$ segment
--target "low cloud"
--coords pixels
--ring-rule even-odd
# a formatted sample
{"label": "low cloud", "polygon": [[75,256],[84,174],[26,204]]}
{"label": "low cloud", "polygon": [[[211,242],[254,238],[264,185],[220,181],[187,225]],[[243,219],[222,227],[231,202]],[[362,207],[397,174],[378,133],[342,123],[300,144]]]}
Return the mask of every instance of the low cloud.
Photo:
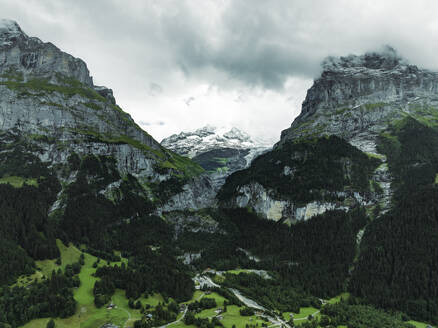
{"label": "low cloud", "polygon": [[186,98],[183,100],[186,105],[189,106],[191,105],[194,100],[195,102],[195,97],[191,96],[191,97]]}
{"label": "low cloud", "polygon": [[156,96],[160,95],[163,91],[163,88],[158,84],[153,82],[149,84],[149,89],[148,87],[149,95],[152,96]]}
{"label": "low cloud", "polygon": [[140,120],[139,123],[142,126],[164,126],[165,124],[166,123],[162,121],[158,121],[152,122],[144,121]]}

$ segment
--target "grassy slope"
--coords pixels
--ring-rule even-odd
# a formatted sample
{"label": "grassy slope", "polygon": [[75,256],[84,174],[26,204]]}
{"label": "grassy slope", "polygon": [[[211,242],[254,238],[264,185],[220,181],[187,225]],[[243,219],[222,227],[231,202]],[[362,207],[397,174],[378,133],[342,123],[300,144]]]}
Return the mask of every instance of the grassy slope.
{"label": "grassy slope", "polygon": [[20,188],[22,187],[24,183],[37,187],[38,187],[38,183],[36,179],[32,178],[25,178],[17,176],[7,176],[9,177],[4,177],[0,179],[0,184],[9,184],[16,188]]}
{"label": "grassy slope", "polygon": [[[55,318],[56,328],[67,328],[71,327],[84,328],[90,328],[99,327],[108,322],[113,323],[122,327],[132,326],[134,321],[141,318],[140,312],[129,308],[128,304],[128,300],[125,296],[125,292],[117,289],[112,299],[113,303],[117,305],[117,308],[109,310],[104,307],[99,309],[94,306],[93,286],[97,278],[92,276],[96,270],[93,265],[97,258],[89,254],[85,253],[85,263],[79,275],[81,286],[74,291],[74,297],[78,304],[76,314],[69,318],[63,319]],[[64,269],[67,264],[71,264],[78,261],[81,251],[72,245],[66,246],[59,240],[56,241],[61,253],[62,264],[58,267],[54,260],[37,261],[37,267],[41,269],[31,276],[32,279],[40,279],[44,275],[49,275],[52,270],[60,268]],[[221,314],[223,318],[222,322],[226,328],[234,325],[238,328],[243,328],[248,324],[258,324],[260,327],[264,321],[255,316],[245,317],[240,316],[239,307],[233,305],[227,307],[227,312]],[[223,302],[225,298],[215,293],[206,296],[202,291],[196,291],[190,301],[185,303],[190,303],[203,297],[215,298],[217,304],[216,308],[200,312],[197,316],[203,318],[209,318],[216,315],[215,310],[223,307]],[[311,307],[301,308],[299,314],[294,314],[294,319],[298,319],[296,323],[299,325],[307,320],[307,316],[318,311],[318,309]],[[148,304],[154,306],[165,302],[161,295],[156,294],[148,297],[140,299],[143,305]],[[45,328],[50,318],[43,318],[34,320],[21,327],[24,328]],[[327,301],[332,304],[339,302],[341,297],[347,298],[349,294],[345,293]],[[187,326],[181,321],[170,326],[173,328],[194,328],[194,326]],[[427,324],[411,321],[417,328],[425,328]],[[23,285],[27,283],[28,277],[20,277],[19,283]],[[286,320],[290,320],[290,313],[283,313]],[[112,262],[111,265],[121,264],[121,262]],[[245,270],[231,270],[237,273]],[[99,265],[104,265],[106,261],[101,261]],[[126,262],[125,258],[122,262]]]}
{"label": "grassy slope", "polygon": [[[314,316],[318,318],[320,316],[319,312],[319,310],[313,307],[302,307],[304,308],[300,308],[300,313],[293,313],[294,321],[301,322],[307,321],[308,316],[317,312],[318,312],[316,315]],[[291,312],[285,312],[287,313],[283,313],[283,315],[286,321],[289,321]]]}
{"label": "grassy slope", "polygon": [[415,327],[420,328],[425,328],[429,325],[428,324],[416,321],[412,321],[414,320],[410,321],[409,322],[409,323],[414,325]]}
{"label": "grassy slope", "polygon": [[[111,322],[122,327],[127,323],[131,323],[135,320],[140,319],[141,315],[138,310],[133,310],[128,307],[128,302],[123,291],[117,289],[113,297],[113,303],[117,305],[117,309],[107,310],[105,307],[98,309],[94,306],[94,302],[93,289],[96,278],[92,276],[96,270],[93,265],[97,258],[89,254],[85,253],[85,263],[79,275],[81,286],[74,291],[74,297],[78,304],[76,312],[72,317],[64,319],[55,318],[56,328],[62,328],[67,327],[90,328],[99,327],[107,322]],[[68,264],[76,262],[79,258],[81,251],[72,245],[66,246],[61,243],[58,239],[57,243],[61,253],[62,262],[62,266],[57,266],[54,260],[38,261],[36,265],[42,269],[37,273],[41,276],[46,273],[50,273],[52,269],[61,267],[63,268]],[[43,318],[34,320],[21,327],[26,328],[45,328],[49,318]],[[164,299],[159,295],[154,295],[146,299],[141,299],[143,304],[149,303],[153,306],[156,305]],[[112,262],[111,265],[121,264],[121,262]],[[101,261],[99,265],[104,265],[105,261]],[[127,320],[131,317],[131,320]]]}
{"label": "grassy slope", "polygon": [[346,292],[332,298],[327,301],[328,304],[334,304],[339,303],[343,298],[343,300],[347,300],[350,296],[350,294]]}
{"label": "grassy slope", "polygon": [[227,273],[234,274],[238,275],[238,274],[242,273],[246,273],[250,272],[249,270],[245,269],[237,269],[233,270],[230,270],[226,271]]}
{"label": "grassy slope", "polygon": [[24,286],[35,280],[40,281],[43,276],[50,277],[51,272],[60,268],[64,271],[66,264],[72,264],[78,261],[81,253],[77,248],[71,245],[65,246],[59,239],[56,242],[61,254],[61,260],[62,264],[58,266],[55,262],[57,260],[51,260],[35,261],[37,269],[35,273],[29,276],[20,276],[17,281],[16,285],[20,286]]}
{"label": "grassy slope", "polygon": [[255,316],[244,317],[240,316],[239,310],[240,308],[234,305],[232,306],[228,306],[227,308],[227,312],[223,314],[223,318],[222,323],[223,323],[225,327],[232,327],[233,323],[238,328],[245,328],[246,324],[253,325],[257,324],[260,328],[263,322],[264,324],[264,320],[259,319]]}
{"label": "grassy slope", "polygon": [[[256,316],[244,317],[240,316],[239,310],[242,308],[231,304],[231,306],[227,306],[227,312],[221,314],[223,318],[222,322],[226,328],[231,327],[235,324],[237,328],[245,328],[246,324],[258,324],[259,328],[264,321],[260,319],[256,318]],[[186,302],[186,304],[194,302],[196,300],[198,300],[202,297],[213,298],[216,300],[217,306],[216,308],[201,311],[196,317],[203,318],[210,318],[217,315],[214,311],[219,308],[223,308],[223,302],[225,298],[216,293],[212,293],[208,295],[201,296],[205,293],[201,291],[195,291],[194,295],[190,301]],[[194,328],[195,326],[191,325],[189,326],[184,324],[184,322],[179,322],[171,325],[172,328]]]}
{"label": "grassy slope", "polygon": [[[223,318],[222,322],[225,327],[232,327],[232,325],[236,325],[237,328],[245,328],[246,324],[254,324],[258,323],[259,327],[264,322],[255,316],[251,316],[245,317],[240,315],[239,311],[242,308],[234,305],[229,305],[231,306],[227,306],[227,312],[220,314]],[[196,317],[205,318],[211,318],[217,315],[214,311],[219,308],[223,308],[223,302],[224,298],[214,293],[204,297],[214,297],[216,300],[218,306],[213,309],[204,310],[197,314]]]}

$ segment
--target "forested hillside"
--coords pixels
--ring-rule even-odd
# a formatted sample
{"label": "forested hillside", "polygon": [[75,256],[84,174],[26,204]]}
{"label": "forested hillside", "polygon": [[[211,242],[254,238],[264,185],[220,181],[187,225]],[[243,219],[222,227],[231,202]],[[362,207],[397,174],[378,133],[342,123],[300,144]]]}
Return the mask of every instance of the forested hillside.
{"label": "forested hillside", "polygon": [[438,322],[438,269],[437,265],[438,253],[438,193],[436,177],[438,170],[438,131],[422,124],[412,118],[408,118],[394,125],[388,132],[382,134],[379,145],[388,158],[389,165],[396,178],[394,184],[396,190],[393,202],[393,210],[370,224],[366,231],[361,247],[359,262],[355,269],[350,288],[355,294],[378,306],[402,310],[419,319]]}

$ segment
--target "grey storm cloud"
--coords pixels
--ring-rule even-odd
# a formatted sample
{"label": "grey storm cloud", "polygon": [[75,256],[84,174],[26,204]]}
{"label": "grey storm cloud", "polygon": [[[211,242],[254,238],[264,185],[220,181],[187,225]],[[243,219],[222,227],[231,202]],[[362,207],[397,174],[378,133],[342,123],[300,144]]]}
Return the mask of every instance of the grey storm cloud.
{"label": "grey storm cloud", "polygon": [[[237,80],[251,86],[261,86],[268,89],[281,89],[289,76],[298,76],[308,78],[316,78],[321,70],[320,63],[328,55],[345,55],[378,49],[385,44],[390,44],[415,61],[422,62],[426,65],[437,67],[434,51],[438,50],[436,46],[426,40],[438,36],[437,18],[429,10],[438,9],[438,4],[433,1],[419,1],[414,6],[408,2],[392,1],[353,1],[339,0],[333,1],[247,0],[225,1],[214,24],[205,23],[184,1],[174,8],[173,14],[163,17],[164,34],[168,39],[175,57],[175,61],[187,75],[192,75],[202,69],[211,68],[227,74],[229,78]],[[419,53],[415,46],[426,44],[431,47]]]}
{"label": "grey storm cloud", "polygon": [[[202,80],[225,86],[234,81],[251,87],[258,86],[267,89],[281,89],[288,78],[294,76],[309,78],[317,77],[322,59],[328,55],[344,55],[372,50],[384,44],[391,44],[404,55],[434,68],[438,66],[435,55],[438,50],[438,45],[427,41],[436,38],[438,30],[436,15],[438,4],[435,0],[419,0],[414,3],[395,0],[382,1],[314,0],[216,0],[190,1],[178,0],[122,1],[112,0],[76,1],[42,0],[16,1],[0,0],[2,11],[34,31],[44,35],[57,35],[60,40],[69,39],[68,34],[78,33],[74,43],[69,45],[77,54],[84,53],[90,57],[98,48],[110,51],[118,46],[125,57],[107,59],[115,70],[130,69],[155,81],[149,91],[155,95],[160,89],[155,87],[172,78],[178,69],[189,79]],[[426,45],[430,47],[419,52],[417,47]]]}
{"label": "grey storm cloud", "polygon": [[155,126],[153,125],[164,126],[165,124],[165,122],[161,121],[152,122],[144,121],[140,120],[142,121],[139,121],[139,124],[143,126]]}
{"label": "grey storm cloud", "polygon": [[[284,38],[289,32],[294,30],[293,21],[287,17],[277,17],[278,12],[274,2],[258,1],[236,1],[231,5],[229,4],[219,18],[219,22],[209,30],[200,28],[201,22],[195,18],[185,7],[180,7],[177,16],[181,18],[165,17],[165,34],[172,42],[173,51],[176,55],[176,61],[180,68],[189,75],[203,68],[212,68],[228,74],[230,78],[238,80],[252,86],[260,85],[267,88],[281,88],[287,77],[292,75],[313,76],[319,71],[320,56],[309,51],[293,38]],[[283,0],[283,5],[287,4]]]}

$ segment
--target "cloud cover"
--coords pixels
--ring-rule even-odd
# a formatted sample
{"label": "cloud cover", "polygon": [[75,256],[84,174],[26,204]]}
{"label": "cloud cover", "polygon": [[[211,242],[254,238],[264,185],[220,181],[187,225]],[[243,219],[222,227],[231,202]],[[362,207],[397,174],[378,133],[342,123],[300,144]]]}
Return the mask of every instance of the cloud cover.
{"label": "cloud cover", "polygon": [[0,0],[1,16],[16,20],[27,34],[52,42],[65,51],[85,60],[97,83],[113,88],[118,102],[139,121],[150,122],[145,128],[158,139],[185,129],[193,129],[206,124],[238,126],[260,136],[278,138],[281,129],[287,128],[300,110],[300,103],[304,100],[305,92],[319,72],[322,59],[329,55],[339,56],[376,49],[385,44],[390,44],[412,63],[431,69],[438,69],[438,46],[436,42],[438,35],[437,2],[433,0],[404,1],[290,0],[204,0],[200,1],[168,0],[92,0],[36,0],[20,1]]}

